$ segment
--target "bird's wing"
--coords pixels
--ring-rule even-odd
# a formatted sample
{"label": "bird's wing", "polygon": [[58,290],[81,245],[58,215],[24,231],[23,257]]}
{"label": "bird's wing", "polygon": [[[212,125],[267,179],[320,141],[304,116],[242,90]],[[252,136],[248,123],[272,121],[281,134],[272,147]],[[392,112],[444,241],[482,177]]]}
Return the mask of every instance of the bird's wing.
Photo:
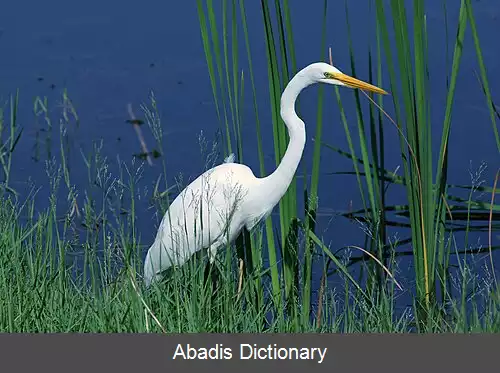
{"label": "bird's wing", "polygon": [[224,159],[224,163],[235,163],[235,155],[236,154],[232,153],[230,154]]}
{"label": "bird's wing", "polygon": [[[180,265],[195,252],[201,249],[210,247],[214,242],[218,241],[221,235],[225,235],[228,224],[232,220],[236,206],[245,195],[238,184],[241,165],[235,164],[233,165],[221,165],[204,173],[185,188],[175,199],[171,204],[160,225],[156,241],[161,242],[163,248],[173,255],[173,251],[178,251],[182,258],[176,264]],[[166,263],[171,264],[169,259]]]}

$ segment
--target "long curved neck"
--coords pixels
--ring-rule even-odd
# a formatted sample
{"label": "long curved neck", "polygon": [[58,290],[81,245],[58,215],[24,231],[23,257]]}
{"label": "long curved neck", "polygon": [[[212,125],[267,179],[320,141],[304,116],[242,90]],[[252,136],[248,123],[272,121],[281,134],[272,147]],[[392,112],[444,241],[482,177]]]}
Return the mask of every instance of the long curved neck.
{"label": "long curved neck", "polygon": [[301,91],[312,83],[310,80],[305,77],[299,72],[288,84],[281,97],[281,116],[287,128],[290,140],[283,158],[275,171],[268,176],[262,179],[268,201],[274,207],[286,192],[294,176],[302,156],[306,139],[306,135],[304,123],[297,115],[295,109],[295,103],[297,98]]}

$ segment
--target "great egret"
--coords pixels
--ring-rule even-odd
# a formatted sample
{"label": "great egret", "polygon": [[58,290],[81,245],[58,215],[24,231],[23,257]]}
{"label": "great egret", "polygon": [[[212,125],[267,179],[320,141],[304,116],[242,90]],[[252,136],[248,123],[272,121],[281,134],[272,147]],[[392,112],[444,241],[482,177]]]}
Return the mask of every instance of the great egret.
{"label": "great egret", "polygon": [[319,62],[310,65],[299,71],[287,85],[281,97],[281,116],[288,130],[290,140],[283,159],[275,171],[267,177],[259,178],[255,176],[250,168],[245,165],[234,163],[234,158],[229,158],[223,163],[205,172],[192,182],[175,198],[162,220],[154,242],[147,252],[144,268],[144,280],[147,287],[154,281],[162,278],[162,272],[173,265],[182,265],[196,252],[202,249],[208,249],[210,263],[213,263],[218,248],[235,240],[243,228],[250,230],[267,217],[288,189],[302,156],[306,138],[304,123],[295,113],[295,102],[300,92],[305,88],[315,83],[324,83],[362,89],[382,94],[388,94],[384,90],[349,76],[329,64]]}

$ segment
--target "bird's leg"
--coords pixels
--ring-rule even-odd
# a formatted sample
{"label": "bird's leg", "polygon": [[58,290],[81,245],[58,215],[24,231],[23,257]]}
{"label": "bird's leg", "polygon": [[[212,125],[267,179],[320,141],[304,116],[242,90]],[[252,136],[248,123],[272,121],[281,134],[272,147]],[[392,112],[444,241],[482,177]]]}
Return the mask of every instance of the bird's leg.
{"label": "bird's leg", "polygon": [[204,279],[204,283],[206,286],[209,276],[212,284],[212,293],[216,292],[218,274],[216,270],[216,267],[214,263],[217,255],[218,247],[224,244],[223,239],[219,239],[210,246],[208,250],[209,261],[205,268]]}
{"label": "bird's leg", "polygon": [[211,273],[212,265],[209,263],[208,262],[205,266],[204,275],[204,286],[206,285]]}
{"label": "bird's leg", "polygon": [[206,265],[204,273],[204,286],[206,286],[209,281],[210,281],[212,289],[212,294],[215,294],[217,288],[217,284],[218,274],[216,266],[213,263],[209,262]]}
{"label": "bird's leg", "polygon": [[243,277],[243,273],[244,263],[243,259],[240,258],[239,261],[239,272],[238,291],[238,299],[240,298],[242,289]]}

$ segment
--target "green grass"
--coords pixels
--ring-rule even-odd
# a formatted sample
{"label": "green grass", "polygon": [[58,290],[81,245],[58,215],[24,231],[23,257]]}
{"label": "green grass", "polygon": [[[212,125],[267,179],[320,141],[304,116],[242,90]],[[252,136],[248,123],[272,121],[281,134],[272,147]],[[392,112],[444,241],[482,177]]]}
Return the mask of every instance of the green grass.
{"label": "green grass", "polygon": [[[328,288],[324,289],[321,315],[310,320],[283,318],[270,301],[263,306],[251,301],[255,298],[253,282],[247,282],[238,293],[238,270],[229,266],[222,267],[218,289],[212,294],[211,283],[204,283],[204,262],[195,256],[186,266],[172,272],[167,283],[156,286],[145,292],[136,273],[139,263],[132,254],[129,263],[113,274],[114,255],[127,262],[125,253],[112,250],[96,255],[100,245],[86,245],[84,255],[89,274],[81,273],[75,277],[72,265],[63,266],[59,262],[62,252],[71,248],[60,236],[64,233],[57,230],[54,206],[35,217],[33,203],[21,206],[13,203],[11,198],[5,197],[0,204],[0,245],[2,252],[0,259],[0,299],[3,305],[0,317],[0,329],[4,332],[264,332],[297,332],[297,323],[303,332],[408,332],[415,329],[415,321],[411,314],[411,307],[401,313],[395,309],[394,288],[379,296],[351,286],[351,280],[345,279],[344,292]],[[449,311],[445,314],[438,312],[432,315],[433,322],[421,330],[435,332],[500,331],[499,293],[487,293],[483,287],[477,294],[467,295],[472,312],[464,314],[459,304],[449,299]],[[474,281],[474,276],[464,268],[463,275],[466,282]],[[18,221],[24,214],[30,221],[21,226]]]}
{"label": "green grass", "polygon": [[[367,46],[369,71],[360,71],[353,54],[349,1],[342,14],[325,0],[315,6],[323,13],[316,26],[322,40],[317,60],[327,60],[329,15],[334,11],[346,17],[350,60],[349,73],[390,90],[390,98],[372,97],[378,108],[362,92],[318,89],[316,118],[307,118],[309,139],[314,138],[312,159],[304,164],[277,209],[279,216],[268,218],[261,229],[238,238],[237,242],[218,256],[216,289],[204,281],[205,253],[194,256],[185,266],[171,271],[166,281],[146,291],[141,283],[142,251],[151,239],[141,236],[137,222],[147,200],[161,218],[178,186],[167,171],[166,157],[161,157],[162,173],[154,183],[151,195],[143,195],[141,180],[145,165],[139,161],[110,163],[102,154],[102,142],[80,155],[88,176],[88,189],[79,191],[71,180],[75,171],[69,163],[69,136],[80,120],[65,91],[58,119],[45,98],[35,100],[34,114],[50,134],[58,131],[59,139],[46,138],[46,149],[59,144],[58,158],[45,163],[50,186],[48,207],[40,212],[35,206],[41,192],[34,186],[27,197],[16,194],[11,177],[14,151],[23,133],[17,117],[21,105],[17,94],[0,111],[0,299],[0,331],[15,332],[370,332],[500,332],[500,291],[495,278],[494,240],[485,247],[473,248],[468,237],[477,230],[491,237],[498,236],[500,206],[494,202],[499,189],[493,179],[488,187],[474,180],[470,185],[452,185],[447,178],[448,152],[454,100],[462,54],[474,52],[478,60],[481,86],[492,121],[493,135],[500,151],[495,111],[470,0],[462,0],[459,18],[451,21],[445,12],[446,28],[456,26],[451,59],[451,70],[447,75],[447,100],[442,112],[442,123],[431,121],[428,70],[432,68],[428,54],[424,1],[415,0],[410,14],[401,1],[365,0],[372,11],[375,38]],[[282,89],[297,70],[294,32],[299,32],[289,1],[260,1],[260,6],[267,65],[268,91],[258,91],[253,66],[256,57],[249,32],[246,5],[243,0],[197,1],[197,11],[215,110],[224,139],[221,143],[222,154],[236,153],[239,162],[244,162],[250,149],[242,135],[243,111],[248,105],[254,113],[258,164],[251,167],[261,176],[273,172],[264,163],[263,137],[272,135],[276,165],[286,150],[288,136],[278,112]],[[362,246],[339,247],[327,244],[317,226],[321,207],[322,163],[331,161],[340,155],[352,161],[352,169],[339,176],[355,182],[359,189],[361,205],[339,215],[363,226],[367,233]],[[163,146],[165,124],[161,120],[154,94],[140,112],[152,134],[158,154],[169,154]],[[386,169],[386,135],[391,132],[398,136],[403,175]],[[323,130],[332,124],[343,127],[348,150],[323,141]],[[407,201],[402,205],[387,204],[392,188],[403,188]],[[399,267],[401,258],[411,258],[413,273],[403,273]],[[475,50],[463,51],[465,33],[471,32]],[[323,115],[327,101],[340,115],[334,119]],[[257,97],[268,95],[270,113],[259,107]],[[345,109],[346,98],[356,103],[354,115]],[[479,254],[490,257],[480,268],[477,264]],[[319,271],[320,283],[313,281],[313,270]],[[395,239],[394,229],[409,237]],[[433,138],[436,127],[441,129],[441,137]],[[458,195],[463,189],[469,193],[467,199]],[[403,295],[411,304],[400,303]]]}

